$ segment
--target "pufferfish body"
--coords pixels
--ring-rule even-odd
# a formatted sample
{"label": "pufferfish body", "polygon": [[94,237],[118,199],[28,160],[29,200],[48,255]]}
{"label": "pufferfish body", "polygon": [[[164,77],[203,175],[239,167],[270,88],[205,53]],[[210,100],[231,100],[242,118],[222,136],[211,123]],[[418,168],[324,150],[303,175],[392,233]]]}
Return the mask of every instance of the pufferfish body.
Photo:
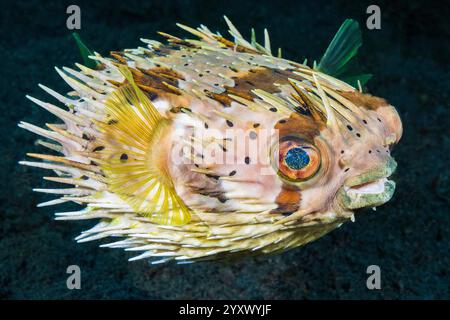
{"label": "pufferfish body", "polygon": [[80,211],[56,213],[56,220],[101,219],[92,229],[83,232],[75,240],[83,242],[105,238],[117,238],[101,247],[122,248],[139,253],[132,260],[148,258],[155,264],[172,260],[184,263],[239,254],[265,254],[283,251],[315,240],[353,217],[353,209],[378,206],[390,200],[396,186],[389,178],[397,167],[389,151],[401,138],[402,126],[396,110],[384,99],[365,94],[335,77],[355,55],[361,41],[357,22],[346,20],[320,62],[311,67],[272,55],[269,38],[266,29],[264,47],[253,39],[247,42],[227,18],[233,42],[203,26],[196,29],[180,25],[185,30],[195,35],[198,39],[183,39],[163,33],[168,43],[142,39],[146,46],[111,53],[109,58],[96,53],[89,57],[95,62],[91,68],[77,63],[78,71],[69,68],[55,69],[73,90],[64,96],[40,84],[41,88],[54,97],[61,107],[29,97],[35,103],[61,119],[63,123],[47,124],[47,130],[22,121],[19,126],[43,137],[38,143],[50,150],[49,154],[27,154],[43,162],[22,161],[21,164],[50,170],[55,175],[43,178],[69,187],[34,190],[61,196],[57,199],[38,204],[43,207],[72,201],[83,206]]}

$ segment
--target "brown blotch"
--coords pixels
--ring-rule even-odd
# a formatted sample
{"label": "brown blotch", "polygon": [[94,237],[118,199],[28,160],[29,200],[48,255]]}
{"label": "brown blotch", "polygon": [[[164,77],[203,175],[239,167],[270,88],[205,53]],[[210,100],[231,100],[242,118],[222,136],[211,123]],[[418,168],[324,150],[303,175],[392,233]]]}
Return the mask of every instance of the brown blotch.
{"label": "brown blotch", "polygon": [[375,110],[382,106],[386,106],[390,104],[385,100],[385,99],[367,94],[362,93],[358,92],[341,92],[341,95],[352,102],[354,104],[360,107],[367,108],[365,109],[371,110]]}
{"label": "brown blotch", "polygon": [[[156,74],[159,76],[165,77],[171,80],[177,81],[178,79],[183,80],[185,80],[185,78],[179,73],[172,69],[165,67],[157,67],[147,70],[152,72],[150,73],[152,74]],[[146,71],[143,72],[146,73]]]}
{"label": "brown blotch", "polygon": [[282,138],[290,135],[303,137],[311,141],[320,134],[320,130],[326,127],[326,122],[314,119],[308,116],[296,113],[292,113],[289,118],[283,119],[287,121],[282,123],[278,122],[275,126],[275,129],[279,130],[279,137]]}
{"label": "brown blotch", "polygon": [[[170,73],[170,69],[155,68],[147,70],[138,69],[134,69],[130,68],[131,73],[132,72],[134,80],[139,87],[144,91],[152,94],[161,95],[168,93],[177,95],[181,95],[181,91],[177,88],[178,86],[178,80],[173,78],[172,73]],[[166,73],[157,73],[161,70],[165,70]]]}
{"label": "brown blotch", "polygon": [[289,84],[288,78],[293,78],[301,81],[300,77],[289,70],[281,70],[264,67],[258,67],[250,70],[242,76],[233,77],[235,84],[234,86],[224,86],[225,92],[218,94],[210,94],[209,96],[227,106],[229,106],[233,100],[227,95],[231,94],[252,101],[256,96],[251,91],[255,89],[260,89],[270,93],[277,93],[281,91],[275,84],[283,85],[284,84]]}
{"label": "brown blotch", "polygon": [[299,209],[299,204],[301,199],[301,195],[300,191],[297,187],[288,185],[283,185],[281,191],[278,195],[275,201],[278,206],[277,208],[272,210],[271,213],[291,214]]}
{"label": "brown blotch", "polygon": [[270,93],[276,93],[281,91],[275,84],[283,85],[284,84],[289,84],[288,78],[299,78],[298,76],[287,70],[280,70],[262,67],[252,69],[242,77],[238,77],[234,78],[235,83],[235,87],[225,86],[226,92],[251,100],[256,96],[250,92],[255,89],[260,89]]}
{"label": "brown blotch", "polygon": [[219,94],[206,90],[204,92],[206,96],[212,99],[217,101],[226,107],[230,107],[231,106],[231,102],[233,102],[233,98],[232,100],[228,95],[223,93]]}

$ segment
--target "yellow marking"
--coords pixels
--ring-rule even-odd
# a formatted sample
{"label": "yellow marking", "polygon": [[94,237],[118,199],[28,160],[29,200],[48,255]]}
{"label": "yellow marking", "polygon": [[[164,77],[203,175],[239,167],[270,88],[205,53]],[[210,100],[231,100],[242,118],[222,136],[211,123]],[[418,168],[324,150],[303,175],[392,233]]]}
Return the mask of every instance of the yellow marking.
{"label": "yellow marking", "polygon": [[182,225],[188,223],[191,218],[190,212],[176,192],[167,167],[167,150],[158,147],[164,141],[171,124],[170,120],[161,116],[148,98],[136,85],[129,69],[125,66],[121,66],[120,70],[129,83],[112,93],[105,103],[109,121],[98,123],[104,133],[103,139],[107,144],[103,152],[104,156],[101,167],[105,173],[109,190],[115,193],[120,197],[137,212],[142,214],[153,222],[170,225]]}

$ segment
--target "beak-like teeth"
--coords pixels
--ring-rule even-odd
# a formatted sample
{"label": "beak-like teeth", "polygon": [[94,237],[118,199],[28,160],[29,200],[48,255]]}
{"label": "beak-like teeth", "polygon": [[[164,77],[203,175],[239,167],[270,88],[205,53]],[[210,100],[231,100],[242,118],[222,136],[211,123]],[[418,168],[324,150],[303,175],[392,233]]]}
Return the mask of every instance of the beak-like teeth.
{"label": "beak-like teeth", "polygon": [[385,188],[385,182],[388,180],[385,178],[381,178],[374,181],[350,187],[345,187],[346,192],[360,194],[376,194],[384,192]]}

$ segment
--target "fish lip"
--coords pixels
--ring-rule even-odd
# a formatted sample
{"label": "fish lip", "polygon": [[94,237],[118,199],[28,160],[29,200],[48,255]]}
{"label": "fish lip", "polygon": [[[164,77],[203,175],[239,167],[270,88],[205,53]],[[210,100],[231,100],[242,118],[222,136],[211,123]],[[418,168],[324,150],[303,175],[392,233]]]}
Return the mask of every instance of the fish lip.
{"label": "fish lip", "polygon": [[389,159],[384,165],[377,168],[366,173],[364,173],[355,177],[351,177],[344,182],[344,187],[352,187],[370,182],[374,181],[378,179],[386,178],[392,175],[395,171],[397,167],[397,163],[393,158],[389,158]]}
{"label": "fish lip", "polygon": [[389,201],[392,197],[394,193],[396,184],[393,180],[386,179],[394,173],[397,166],[397,164],[394,159],[390,158],[383,166],[358,176],[347,179],[343,186],[337,191],[337,198],[342,207],[348,210],[358,209],[365,207],[374,207],[379,206]]}

